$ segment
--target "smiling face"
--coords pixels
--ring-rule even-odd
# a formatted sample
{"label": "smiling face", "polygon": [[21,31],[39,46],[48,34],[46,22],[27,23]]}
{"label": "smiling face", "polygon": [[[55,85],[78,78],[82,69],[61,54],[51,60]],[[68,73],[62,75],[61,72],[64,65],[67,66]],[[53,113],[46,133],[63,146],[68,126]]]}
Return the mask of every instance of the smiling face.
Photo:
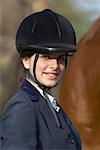
{"label": "smiling face", "polygon": [[[44,54],[39,54],[39,57],[36,63],[36,66],[35,71],[36,77],[39,83],[45,86],[50,87],[54,87],[59,81],[60,80],[65,69],[65,67],[66,53],[64,52],[58,52],[54,53]],[[35,56],[36,54],[33,55],[33,56],[29,58],[30,57],[23,58],[22,61],[24,65],[24,66],[27,70],[28,68],[30,72],[34,77],[33,68]]]}

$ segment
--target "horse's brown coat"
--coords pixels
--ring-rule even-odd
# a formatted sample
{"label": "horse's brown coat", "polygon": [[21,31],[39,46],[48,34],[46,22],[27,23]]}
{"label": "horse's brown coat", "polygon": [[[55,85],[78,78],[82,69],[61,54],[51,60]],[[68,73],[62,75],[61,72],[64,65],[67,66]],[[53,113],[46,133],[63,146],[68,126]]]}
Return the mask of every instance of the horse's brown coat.
{"label": "horse's brown coat", "polygon": [[100,150],[100,18],[98,18],[94,23],[88,32],[82,37],[78,43],[78,50],[74,56],[73,56],[69,65],[69,67],[66,72],[64,78],[61,88],[60,97],[60,103],[61,101],[63,107],[66,112],[70,117],[73,123],[74,123],[80,134],[83,148],[85,150]]}

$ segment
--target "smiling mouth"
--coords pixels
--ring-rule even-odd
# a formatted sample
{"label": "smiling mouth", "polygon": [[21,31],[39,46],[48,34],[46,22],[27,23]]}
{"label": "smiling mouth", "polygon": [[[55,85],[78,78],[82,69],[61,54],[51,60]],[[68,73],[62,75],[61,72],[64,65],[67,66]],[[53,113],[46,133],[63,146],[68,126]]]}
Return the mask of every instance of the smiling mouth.
{"label": "smiling mouth", "polygon": [[46,74],[48,78],[52,80],[56,79],[59,75],[58,73],[45,73],[45,76]]}

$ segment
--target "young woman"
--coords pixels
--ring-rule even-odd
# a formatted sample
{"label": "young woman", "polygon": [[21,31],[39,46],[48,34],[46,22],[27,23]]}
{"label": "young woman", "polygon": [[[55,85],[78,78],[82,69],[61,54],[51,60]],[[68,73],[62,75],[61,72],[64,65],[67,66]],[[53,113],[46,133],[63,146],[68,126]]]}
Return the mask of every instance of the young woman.
{"label": "young woman", "polygon": [[67,65],[67,57],[72,54],[76,51],[76,39],[73,27],[67,19],[59,14],[48,9],[35,13],[25,18],[22,22],[17,32],[16,39],[16,45],[17,49],[21,56],[22,63],[25,70],[26,77],[20,84],[19,88],[17,92],[8,102],[3,112],[1,122],[2,132],[1,134],[2,150],[66,150],[80,150],[81,148],[80,139],[78,134],[76,130],[62,109],[52,95],[49,93],[50,89],[57,85],[61,78]]}

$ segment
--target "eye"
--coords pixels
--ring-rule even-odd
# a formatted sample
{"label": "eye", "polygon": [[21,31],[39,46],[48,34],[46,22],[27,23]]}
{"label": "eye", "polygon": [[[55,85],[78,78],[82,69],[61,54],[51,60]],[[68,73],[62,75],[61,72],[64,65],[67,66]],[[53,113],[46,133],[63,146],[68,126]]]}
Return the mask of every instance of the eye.
{"label": "eye", "polygon": [[65,54],[64,56],[62,56],[58,57],[58,59],[59,63],[64,64],[65,64],[66,58]]}

